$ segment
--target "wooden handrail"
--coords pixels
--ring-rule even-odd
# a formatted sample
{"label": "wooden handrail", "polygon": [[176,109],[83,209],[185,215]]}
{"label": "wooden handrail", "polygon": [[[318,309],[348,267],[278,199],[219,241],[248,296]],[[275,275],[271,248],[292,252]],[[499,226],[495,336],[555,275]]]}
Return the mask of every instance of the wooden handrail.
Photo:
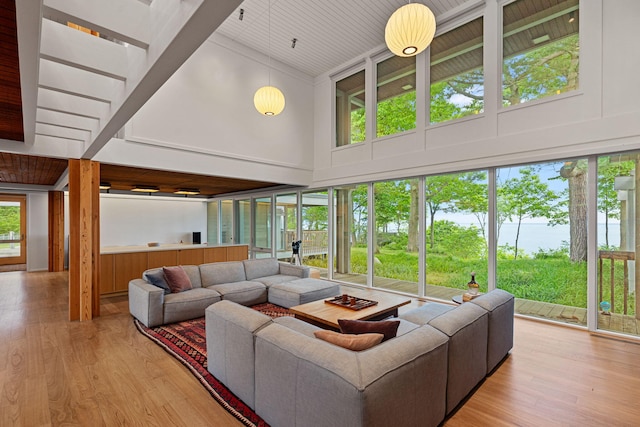
{"label": "wooden handrail", "polygon": [[[599,251],[599,299],[601,303],[603,299],[603,259],[610,259],[610,309],[612,313],[614,311],[615,303],[615,261],[623,261],[623,269],[624,273],[623,280],[623,311],[626,316],[628,309],[629,279],[628,276],[628,261],[635,261],[635,252],[627,251]],[[637,318],[640,313],[636,313]]]}

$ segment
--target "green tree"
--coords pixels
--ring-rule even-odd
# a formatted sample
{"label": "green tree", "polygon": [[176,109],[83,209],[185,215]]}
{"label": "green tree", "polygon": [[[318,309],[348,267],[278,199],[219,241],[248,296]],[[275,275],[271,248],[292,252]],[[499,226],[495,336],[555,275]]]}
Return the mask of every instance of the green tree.
{"label": "green tree", "polygon": [[517,224],[514,253],[514,259],[518,258],[518,245],[519,237],[522,221],[527,218],[542,218],[540,217],[552,218],[556,213],[556,202],[558,195],[549,188],[547,184],[541,181],[539,176],[532,167],[524,167],[519,169],[519,177],[510,178],[500,185],[498,189],[498,197],[500,201],[500,205],[508,219],[511,221],[515,220]]}
{"label": "green tree", "polygon": [[578,85],[579,43],[579,38],[577,33],[568,37],[547,44],[537,49],[518,54],[506,59],[503,63],[503,102],[504,106],[513,105],[570,90],[576,89]]}
{"label": "green tree", "polygon": [[0,206],[0,234],[7,234],[12,231],[19,234],[20,232],[20,206]]}
{"label": "green tree", "polygon": [[416,128],[415,91],[411,91],[382,101],[377,104],[377,137],[391,135]]}
{"label": "green tree", "polygon": [[[603,213],[605,220],[605,246],[609,248],[609,223],[610,219],[621,219],[621,201],[618,200],[618,194],[614,186],[616,177],[625,176],[630,176],[635,167],[635,162],[627,160],[614,162],[612,157],[600,157],[598,161],[598,212]],[[625,247],[624,242],[626,241],[622,237],[626,237],[622,227],[621,227],[621,247]]]}
{"label": "green tree", "polygon": [[302,216],[303,226],[304,230],[311,230],[316,231],[323,230],[327,230],[328,224],[328,206],[304,206],[302,212]]}

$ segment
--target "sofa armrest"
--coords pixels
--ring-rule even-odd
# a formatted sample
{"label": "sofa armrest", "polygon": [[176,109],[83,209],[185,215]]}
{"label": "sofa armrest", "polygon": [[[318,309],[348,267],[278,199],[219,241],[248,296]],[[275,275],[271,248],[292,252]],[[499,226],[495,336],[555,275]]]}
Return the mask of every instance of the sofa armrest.
{"label": "sofa armrest", "polygon": [[280,262],[280,274],[284,275],[295,276],[302,278],[308,278],[310,274],[310,267],[306,266],[290,264],[288,263]]}
{"label": "sofa armrest", "polygon": [[128,288],[129,308],[130,313],[140,321],[147,327],[154,327],[163,324],[164,290],[148,283],[142,279],[134,279],[129,282]]}

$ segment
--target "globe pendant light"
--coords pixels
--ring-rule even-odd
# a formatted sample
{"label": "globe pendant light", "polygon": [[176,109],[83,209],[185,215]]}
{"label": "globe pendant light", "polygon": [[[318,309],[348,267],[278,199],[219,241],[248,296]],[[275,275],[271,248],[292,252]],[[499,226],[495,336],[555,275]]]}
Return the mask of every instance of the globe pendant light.
{"label": "globe pendant light", "polygon": [[395,55],[403,57],[410,57],[418,54],[427,48],[433,39],[436,28],[435,16],[427,6],[419,3],[411,3],[401,7],[394,12],[389,19],[385,28],[385,39],[387,46]]}
{"label": "globe pendant light", "polygon": [[269,74],[269,85],[259,88],[254,95],[254,105],[257,111],[266,116],[274,116],[280,114],[283,110],[285,106],[285,99],[283,93],[278,88],[271,86],[270,77],[271,68],[270,65],[271,58],[270,29],[270,2],[269,0],[268,23],[269,34],[268,41],[269,47],[268,45],[269,60],[268,64]]}

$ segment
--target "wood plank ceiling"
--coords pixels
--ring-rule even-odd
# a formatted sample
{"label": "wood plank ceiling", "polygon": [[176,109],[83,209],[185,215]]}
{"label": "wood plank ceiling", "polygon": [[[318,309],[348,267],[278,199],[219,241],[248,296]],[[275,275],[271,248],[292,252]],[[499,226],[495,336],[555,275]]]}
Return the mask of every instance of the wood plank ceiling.
{"label": "wood plank ceiling", "polygon": [[18,53],[15,0],[0,0],[0,139],[19,141],[24,141],[22,106]]}

